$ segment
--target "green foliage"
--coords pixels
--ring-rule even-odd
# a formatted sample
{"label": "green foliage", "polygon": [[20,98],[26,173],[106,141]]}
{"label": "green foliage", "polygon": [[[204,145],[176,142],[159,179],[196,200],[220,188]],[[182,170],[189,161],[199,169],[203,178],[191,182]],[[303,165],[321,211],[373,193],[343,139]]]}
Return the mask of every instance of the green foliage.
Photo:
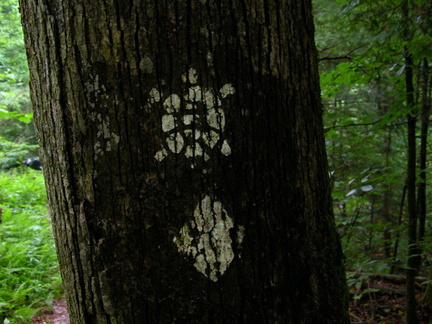
{"label": "green foliage", "polygon": [[14,0],[2,0],[0,7],[0,78],[0,82],[17,85],[26,84],[28,83],[28,72],[24,47],[23,35],[20,20],[20,15],[18,9],[18,2]]}
{"label": "green foliage", "polygon": [[[334,209],[348,268],[361,268],[367,265],[370,271],[382,270],[389,271],[394,261],[406,261],[407,240],[405,235],[407,223],[406,206],[402,206],[401,223],[398,225],[406,173],[406,120],[408,114],[416,114],[421,103],[420,62],[424,57],[432,62],[432,5],[430,1],[422,0],[410,1],[410,14],[407,19],[401,12],[401,1],[345,0],[315,0],[316,39],[320,60],[321,80],[327,148],[333,191]],[[417,78],[415,97],[418,103],[410,109],[406,109],[404,50],[409,50],[414,60],[414,74]],[[385,259],[384,248],[398,245],[398,257]],[[430,251],[431,244],[423,243],[423,251]]]}
{"label": "green foliage", "polygon": [[38,146],[34,144],[25,143],[16,143],[8,141],[4,139],[0,135],[0,170],[10,169],[10,168],[22,166],[23,162],[28,158],[33,156],[37,156]]}
{"label": "green foliage", "polygon": [[363,288],[363,283],[369,281],[369,275],[371,271],[371,266],[377,261],[368,261],[360,264],[356,271],[347,273],[347,284],[351,294],[353,295],[353,300],[360,300],[365,294],[369,294],[378,291],[378,289],[370,288]]}
{"label": "green foliage", "polygon": [[31,138],[32,143],[35,144],[33,126],[31,122],[32,117],[28,83],[29,81],[27,64],[23,40],[23,36],[18,8],[18,2],[15,0],[3,0],[0,6],[0,136],[10,141],[16,141],[24,142]]}
{"label": "green foliage", "polygon": [[[0,172],[0,207],[2,211],[0,227],[0,323],[6,321],[12,323],[27,323],[32,314],[39,308],[50,303],[53,298],[61,291],[59,273],[50,224],[47,214],[46,198],[42,174],[21,167],[14,172]],[[32,117],[28,83],[28,72],[17,0],[3,0],[0,6],[0,170],[21,166],[24,159],[37,155],[37,146],[31,121]]]}
{"label": "green foliage", "polygon": [[33,117],[33,115],[32,113],[26,114],[19,113],[15,111],[9,111],[5,109],[1,108],[0,109],[0,119],[15,119],[22,122],[27,123],[27,124],[30,123]]}
{"label": "green foliage", "polygon": [[47,213],[47,202],[42,174],[32,170],[25,170],[25,172],[0,172],[0,205],[2,209],[2,221],[0,225],[0,324],[6,319],[11,323],[27,323],[32,315],[43,306],[49,305],[54,298],[59,296],[61,291],[61,283],[50,223]]}

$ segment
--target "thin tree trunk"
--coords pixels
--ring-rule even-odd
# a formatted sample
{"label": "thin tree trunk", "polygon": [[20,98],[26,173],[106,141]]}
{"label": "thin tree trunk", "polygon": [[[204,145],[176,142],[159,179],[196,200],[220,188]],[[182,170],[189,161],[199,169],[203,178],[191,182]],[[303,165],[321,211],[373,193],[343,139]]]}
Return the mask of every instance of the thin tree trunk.
{"label": "thin tree trunk", "polygon": [[422,92],[421,125],[420,143],[419,162],[420,174],[419,172],[418,195],[417,199],[419,224],[418,233],[418,240],[419,244],[422,244],[425,235],[426,213],[427,209],[426,188],[426,178],[427,156],[428,130],[429,126],[430,108],[428,93],[429,75],[429,64],[427,58],[423,58],[422,75]]}
{"label": "thin tree trunk", "polygon": [[[427,208],[426,189],[426,176],[427,154],[427,140],[430,112],[430,100],[429,93],[430,89],[429,76],[429,64],[427,58],[423,58],[422,75],[422,108],[421,119],[420,152],[419,161],[420,169],[418,189],[418,199],[419,227],[419,242],[422,243],[425,235],[426,213]],[[423,304],[428,305],[432,305],[432,287],[431,283],[428,283],[426,290],[423,296]]]}
{"label": "thin tree trunk", "polygon": [[412,81],[412,73],[411,68],[412,60],[410,54],[407,55],[406,62],[407,99],[408,113],[407,121],[408,129],[408,151],[407,155],[408,159],[407,176],[407,189],[408,217],[409,222],[408,231],[408,252],[407,275],[407,323],[412,324],[417,323],[415,311],[416,307],[415,292],[415,283],[414,281],[417,270],[418,261],[417,228],[417,223],[418,221],[416,209],[416,140],[415,136],[416,128],[416,117],[412,111],[414,104]]}
{"label": "thin tree trunk", "polygon": [[[417,241],[417,223],[418,221],[416,209],[416,126],[417,118],[414,109],[415,104],[414,97],[413,72],[413,58],[407,46],[404,47],[405,69],[406,97],[407,119],[407,136],[408,140],[407,159],[407,186],[408,224],[408,256],[406,278],[406,289],[407,293],[406,302],[406,320],[408,324],[414,324],[419,322],[416,316],[415,279],[417,269],[418,250]],[[402,7],[404,20],[407,24],[409,20],[409,13],[408,2],[404,1]],[[404,38],[408,40],[408,27],[405,27],[404,34]]]}
{"label": "thin tree trunk", "polygon": [[390,270],[390,274],[394,274],[397,265],[398,249],[401,236],[401,230],[402,220],[404,212],[405,198],[406,198],[407,186],[405,182],[403,189],[402,194],[399,211],[397,226],[397,230],[395,238],[395,241],[393,249],[393,260],[392,265]]}

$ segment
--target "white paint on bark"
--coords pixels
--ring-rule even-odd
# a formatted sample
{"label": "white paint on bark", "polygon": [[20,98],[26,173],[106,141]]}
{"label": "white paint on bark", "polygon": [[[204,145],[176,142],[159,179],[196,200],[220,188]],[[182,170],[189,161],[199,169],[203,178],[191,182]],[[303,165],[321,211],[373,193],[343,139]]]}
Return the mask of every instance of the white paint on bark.
{"label": "white paint on bark", "polygon": [[198,79],[197,72],[195,69],[191,68],[190,68],[188,72],[183,74],[182,77],[183,82],[189,82],[192,84],[193,84],[197,83]]}
{"label": "white paint on bark", "polygon": [[[164,112],[161,119],[161,127],[167,138],[153,158],[160,162],[171,154],[183,154],[188,159],[192,159],[191,168],[196,168],[198,158],[204,162],[210,160],[215,149],[219,149],[221,154],[227,156],[231,155],[231,148],[227,140],[223,135],[226,123],[225,112],[223,108],[223,102],[229,96],[234,94],[235,90],[231,83],[225,83],[218,92],[198,85],[199,78],[196,70],[192,68],[182,75],[182,80],[187,86],[182,97],[174,92],[166,97],[155,88],[150,90],[147,108],[161,107],[157,103],[161,102]],[[213,200],[207,195],[199,202],[194,211],[192,220],[183,226],[174,240],[179,252],[183,253],[193,258],[195,268],[213,281],[217,281],[225,272],[234,258],[233,241],[231,236],[234,226],[234,221],[227,213],[220,201]],[[238,225],[237,238],[237,243],[240,244],[244,235],[244,227]],[[204,175],[212,171],[203,164],[200,170]]]}
{"label": "white paint on bark", "polygon": [[218,142],[220,138],[219,134],[216,132],[212,130],[211,131],[203,134],[203,139],[205,144],[208,145],[212,150],[214,147]]}
{"label": "white paint on bark", "polygon": [[235,92],[235,90],[231,83],[226,83],[220,90],[220,92],[222,96],[222,98],[226,98],[229,95],[233,95]]}
{"label": "white paint on bark", "polygon": [[163,149],[157,152],[154,157],[155,157],[156,160],[161,161],[168,155],[168,153],[164,147]]}
{"label": "white paint on bark", "polygon": [[174,129],[176,125],[175,121],[175,117],[172,115],[166,115],[162,116],[162,129],[164,132],[168,132]]}
{"label": "white paint on bark", "polygon": [[180,97],[176,94],[172,94],[164,101],[163,105],[167,113],[173,113],[179,111],[181,103]]}
{"label": "white paint on bark", "polygon": [[161,95],[159,91],[155,88],[152,88],[149,94],[149,103],[153,103],[158,102],[161,100]]}
{"label": "white paint on bark", "polygon": [[221,152],[226,156],[230,155],[231,153],[231,149],[227,141],[225,139],[222,145]]}
{"label": "white paint on bark", "polygon": [[100,155],[104,155],[104,153],[112,151],[117,148],[118,144],[120,141],[120,136],[114,132],[110,128],[110,123],[108,117],[102,117],[102,114],[96,114],[98,115],[92,114],[90,115],[90,119],[95,122],[97,121],[96,131],[96,136],[97,140],[94,144],[93,147],[96,158]]}
{"label": "white paint on bark", "polygon": [[[192,68],[182,75],[183,82],[190,86],[184,90],[185,94],[182,98],[174,92],[163,100],[163,94],[156,88],[151,89],[149,93],[148,105],[151,107],[162,100],[165,113],[162,117],[162,132],[167,133],[166,144],[163,144],[163,148],[155,154],[155,160],[161,161],[168,156],[169,152],[176,154],[183,152],[183,148],[186,144],[186,150],[184,150],[185,157],[194,159],[198,156],[203,156],[206,162],[212,154],[208,151],[218,147],[223,155],[228,156],[231,154],[231,148],[225,138],[221,144],[226,123],[225,113],[222,106],[223,100],[229,96],[234,94],[235,90],[231,83],[224,84],[217,94],[213,89],[204,88],[197,84],[199,80],[197,71]],[[193,161],[190,167],[194,168],[196,163]],[[193,141],[192,145],[188,142],[188,138]],[[202,124],[205,122],[211,129]]]}
{"label": "white paint on bark", "polygon": [[[178,236],[173,239],[179,251],[191,257],[195,260],[194,265],[197,270],[213,281],[217,281],[225,272],[234,258],[233,243],[230,232],[234,227],[234,220],[228,215],[221,202],[212,200],[209,196],[205,196],[199,203],[195,209],[193,220],[183,226],[180,230]],[[237,233],[237,243],[240,244],[244,235],[244,227],[239,226]]]}
{"label": "white paint on bark", "polygon": [[179,133],[172,133],[174,134],[170,134],[169,136],[166,140],[169,149],[174,153],[179,153],[182,151],[184,144],[184,140],[181,134]]}

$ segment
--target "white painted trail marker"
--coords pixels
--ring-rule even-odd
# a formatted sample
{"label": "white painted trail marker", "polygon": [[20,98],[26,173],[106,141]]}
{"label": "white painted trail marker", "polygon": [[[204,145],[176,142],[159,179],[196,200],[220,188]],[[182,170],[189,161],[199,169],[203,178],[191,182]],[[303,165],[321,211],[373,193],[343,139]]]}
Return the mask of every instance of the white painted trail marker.
{"label": "white painted trail marker", "polygon": [[[191,85],[186,90],[183,98],[174,93],[163,99],[163,95],[155,87],[150,91],[148,103],[152,105],[161,102],[165,113],[162,117],[162,130],[166,135],[166,140],[161,149],[153,156],[159,162],[163,160],[170,154],[184,154],[186,158],[192,159],[191,169],[195,167],[194,161],[198,158],[208,161],[211,155],[210,151],[218,148],[223,155],[227,156],[231,155],[231,148],[227,140],[222,138],[226,122],[224,110],[222,108],[223,99],[235,93],[234,87],[229,83],[224,84],[217,94],[211,89],[199,87],[196,69],[191,68],[188,72],[182,75],[183,82]],[[178,235],[173,240],[180,252],[192,257],[195,261],[195,268],[213,281],[217,281],[220,276],[225,272],[234,258],[233,243],[230,233],[234,227],[233,219],[229,216],[220,201],[213,201],[207,194],[198,204],[194,210],[193,219],[182,227]],[[237,237],[238,245],[242,241],[244,234],[244,226],[238,226]],[[208,172],[204,168],[203,173]]]}
{"label": "white painted trail marker", "polygon": [[[194,265],[196,269],[212,280],[216,282],[221,275],[225,272],[234,258],[233,243],[230,235],[230,231],[234,226],[234,222],[223,207],[221,202],[217,201],[211,201],[210,196],[205,196],[197,206],[194,212],[194,219],[182,227],[179,233],[179,236],[174,238],[174,242],[177,246],[179,251],[193,257],[195,261]],[[244,234],[244,227],[239,227],[237,238],[240,244]]]}
{"label": "white painted trail marker", "polygon": [[[213,150],[222,139],[225,126],[225,114],[222,108],[222,102],[226,97],[235,93],[235,89],[230,83],[224,84],[217,94],[212,89],[204,88],[196,84],[199,80],[195,69],[191,68],[188,73],[183,74],[182,78],[183,82],[192,85],[185,92],[183,98],[174,93],[163,99],[163,95],[155,87],[150,91],[148,100],[150,105],[163,101],[162,105],[166,113],[162,117],[162,131],[167,134],[166,143],[154,156],[156,160],[161,161],[170,154],[183,154],[188,158],[192,158],[203,157],[205,161],[209,160],[210,156],[207,151]],[[221,153],[227,156],[231,154],[231,148],[226,140],[224,140],[220,148]],[[180,114],[182,103],[184,104],[183,115]],[[193,162],[191,168],[195,166]],[[202,125],[205,121],[206,125]],[[188,138],[192,140],[187,141]]]}

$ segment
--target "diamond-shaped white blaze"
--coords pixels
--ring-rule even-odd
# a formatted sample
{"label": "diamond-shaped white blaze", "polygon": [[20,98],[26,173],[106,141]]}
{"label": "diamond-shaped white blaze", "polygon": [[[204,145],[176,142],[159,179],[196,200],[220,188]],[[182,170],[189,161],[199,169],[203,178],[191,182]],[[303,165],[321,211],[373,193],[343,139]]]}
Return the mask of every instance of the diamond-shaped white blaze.
{"label": "diamond-shaped white blaze", "polygon": [[[232,246],[232,240],[230,236],[230,231],[234,226],[233,219],[228,215],[221,202],[217,201],[212,201],[209,196],[205,196],[199,203],[194,212],[194,219],[182,227],[178,236],[174,238],[174,243],[176,244],[179,251],[193,257],[195,261],[194,265],[197,270],[202,273],[213,281],[217,281],[220,276],[225,272],[234,258],[234,254]],[[243,237],[243,228],[239,226],[239,233],[236,234],[238,238]]]}

